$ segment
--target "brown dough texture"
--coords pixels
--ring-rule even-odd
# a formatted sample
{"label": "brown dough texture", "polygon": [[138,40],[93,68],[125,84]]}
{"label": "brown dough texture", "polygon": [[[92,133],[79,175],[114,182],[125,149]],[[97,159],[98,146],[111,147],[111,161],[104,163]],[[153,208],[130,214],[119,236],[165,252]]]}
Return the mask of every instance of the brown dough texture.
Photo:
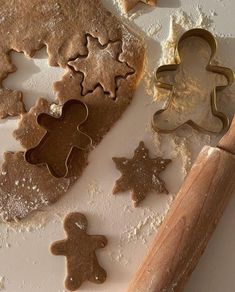
{"label": "brown dough texture", "polygon": [[4,155],[4,161],[0,175],[0,211],[2,219],[5,221],[19,220],[23,218],[33,211],[53,203],[62,195],[68,190],[70,183],[70,179],[59,179],[55,178],[45,171],[45,169],[37,166],[31,165],[25,161],[23,152],[12,153],[7,151]]}
{"label": "brown dough texture", "polygon": [[81,286],[83,282],[87,280],[97,284],[103,283],[106,279],[106,273],[104,269],[99,265],[95,251],[98,249],[103,248],[107,245],[107,240],[104,236],[98,235],[88,235],[87,232],[88,223],[86,218],[83,214],[77,213],[70,213],[65,219],[64,224],[64,228],[67,235],[67,239],[56,242],[52,244],[51,248],[51,252],[55,255],[61,255],[67,257],[67,276],[65,282],[65,286],[67,290],[73,291],[77,290]]}
{"label": "brown dough texture", "polygon": [[[98,0],[42,1],[28,1],[9,1],[13,3],[17,2],[24,3],[20,6],[16,5],[14,9],[29,11],[24,20],[20,17],[19,22],[24,22],[28,29],[25,33],[25,44],[35,47],[29,40],[34,37],[30,23],[34,19],[32,26],[36,29],[35,35],[41,34],[47,37],[50,64],[64,66],[66,62],[80,59],[85,60],[88,55],[88,46],[87,39],[89,38],[99,43],[99,49],[96,54],[102,54],[108,47],[113,51],[112,60],[115,65],[117,60],[123,67],[133,70],[125,76],[113,76],[116,82],[115,93],[115,99],[111,98],[110,82],[104,83],[97,79],[97,86],[93,87],[87,84],[88,88],[94,90],[84,95],[83,91],[84,73],[68,67],[62,79],[53,85],[57,96],[52,104],[41,97],[28,113],[22,113],[18,128],[14,132],[14,136],[25,149],[35,148],[47,131],[38,125],[37,118],[39,114],[44,113],[57,117],[60,115],[61,105],[69,99],[79,99],[87,105],[89,113],[88,118],[80,129],[92,138],[93,146],[96,146],[110,129],[120,118],[129,105],[142,74],[145,52],[143,42],[106,10]],[[88,162],[88,153],[83,151],[77,151],[72,159],[69,170],[68,188],[63,190],[64,195],[68,190],[81,175]],[[13,210],[17,204],[17,200],[24,200],[24,195],[20,186],[12,201],[10,196],[1,198],[0,203],[1,212],[9,221],[15,219]],[[51,190],[48,190],[45,204],[37,205],[34,209],[28,208],[32,202],[33,196],[28,200],[25,209],[19,217],[20,219],[60,198],[62,194],[55,189],[51,201]],[[62,13],[63,22],[56,23],[47,35],[43,29],[39,29],[41,24],[46,28],[50,17],[55,20]],[[34,170],[35,179],[39,176],[43,168],[46,176],[50,175],[47,168],[30,165]],[[9,189],[14,186],[16,174],[7,173],[8,179]],[[99,68],[103,63],[99,62],[88,66]],[[44,9],[45,15],[37,14],[38,9]],[[62,7],[55,9],[56,3]],[[105,69],[108,74],[109,69],[106,65]],[[31,50],[22,49],[25,53]],[[10,161],[4,161],[5,166]],[[9,205],[8,201],[11,201],[11,209]],[[20,159],[16,153],[16,159]],[[20,38],[19,44],[23,42]],[[33,10],[33,3],[36,5]],[[76,14],[76,24],[74,23]],[[29,23],[26,18],[30,18]],[[5,8],[8,5],[4,3]]]}
{"label": "brown dough texture", "polygon": [[[33,57],[36,51],[46,45],[51,66],[57,66],[66,67],[69,60],[76,58],[79,55],[87,55],[86,38],[88,34],[98,39],[101,45],[106,45],[109,41],[122,40],[122,25],[118,22],[116,18],[103,8],[100,0],[8,0],[10,1],[0,0],[0,87],[3,80],[11,73],[16,71],[16,67],[12,63],[10,55],[10,51],[22,52],[29,57]],[[17,102],[22,104],[15,107],[16,93],[13,91],[9,91],[2,87],[0,94],[0,117],[2,118],[8,115],[17,115],[25,110],[21,100],[18,95]]]}
{"label": "brown dough texture", "polygon": [[122,2],[124,11],[127,12],[134,8],[138,3],[142,2],[149,5],[154,6],[156,5],[157,0],[121,0]]}
{"label": "brown dough texture", "polygon": [[[23,102],[22,103],[23,98],[22,93],[18,91],[8,89],[4,88],[0,88],[0,118],[5,118],[8,116],[15,116],[25,112],[25,110]],[[0,63],[1,65],[1,61],[0,59]]]}
{"label": "brown dough texture", "polygon": [[77,71],[81,72],[84,75],[82,84],[83,90],[82,94],[85,95],[89,92],[91,92],[100,84],[105,92],[109,93],[112,98],[116,98],[116,90],[117,86],[116,81],[117,78],[125,78],[129,75],[134,73],[134,70],[129,67],[126,63],[119,61],[119,54],[121,53],[121,49],[122,43],[119,41],[113,42],[102,48],[97,39],[88,36],[88,42],[87,46],[88,50],[88,55],[82,58],[80,57],[75,60],[68,63],[71,66]]}
{"label": "brown dough texture", "polygon": [[117,168],[123,175],[117,180],[113,190],[114,194],[130,190],[132,193],[132,198],[135,208],[142,201],[143,201],[148,193],[152,190],[162,193],[168,194],[164,181],[159,178],[159,174],[164,171],[166,167],[171,161],[170,159],[164,159],[160,157],[154,158],[150,158],[148,149],[145,146],[144,142],[141,141],[138,147],[135,151],[133,158],[129,159],[125,158],[113,158]]}
{"label": "brown dough texture", "polygon": [[40,114],[37,119],[38,124],[47,131],[37,146],[26,151],[25,156],[27,162],[36,165],[46,165],[46,166],[52,175],[58,178],[65,177],[68,175],[68,168],[69,162],[72,158],[74,151],[79,149],[84,151],[91,147],[91,138],[80,130],[80,126],[85,122],[88,116],[88,110],[85,104],[78,100],[68,100],[61,109],[61,116],[57,118],[45,113]]}

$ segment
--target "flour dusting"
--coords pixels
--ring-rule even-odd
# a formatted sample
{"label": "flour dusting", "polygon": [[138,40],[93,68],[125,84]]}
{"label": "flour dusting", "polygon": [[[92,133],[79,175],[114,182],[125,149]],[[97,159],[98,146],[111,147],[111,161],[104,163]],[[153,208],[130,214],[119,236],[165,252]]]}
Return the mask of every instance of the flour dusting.
{"label": "flour dusting", "polygon": [[[169,33],[167,39],[161,42],[162,51],[162,55],[158,61],[157,67],[164,64],[170,64],[175,63],[175,48],[177,41],[181,34],[187,30],[198,27],[199,28],[209,29],[213,30],[213,20],[211,16],[204,13],[199,5],[196,8],[196,15],[194,16],[191,15],[182,10],[177,10],[173,12],[170,16],[170,20]],[[154,69],[154,72],[146,72],[144,77],[146,91],[148,95],[152,96],[156,96],[155,77],[155,73],[156,69]],[[158,32],[159,25],[155,26]],[[154,30],[152,27],[150,31]]]}
{"label": "flour dusting", "polygon": [[[128,252],[128,248],[134,247],[137,244],[142,244],[144,247],[148,243],[151,238],[156,232],[159,227],[163,221],[168,211],[173,200],[173,196],[169,194],[166,205],[164,208],[164,212],[160,213],[150,208],[145,208],[143,211],[142,217],[137,223],[133,224],[127,223],[123,231],[120,235],[118,244],[115,244],[115,249],[111,249],[109,254],[111,261],[116,262],[124,266],[128,265],[131,261]],[[126,212],[129,212],[128,208]]]}
{"label": "flour dusting", "polygon": [[194,28],[203,28],[208,30],[212,30],[213,20],[211,17],[203,12],[200,6],[196,6],[196,15],[194,16],[191,15],[182,10],[178,10],[170,16],[170,24],[169,33],[167,39],[161,43],[162,47],[162,55],[159,61],[159,65],[168,64],[174,63],[175,47],[179,37],[187,30]]}

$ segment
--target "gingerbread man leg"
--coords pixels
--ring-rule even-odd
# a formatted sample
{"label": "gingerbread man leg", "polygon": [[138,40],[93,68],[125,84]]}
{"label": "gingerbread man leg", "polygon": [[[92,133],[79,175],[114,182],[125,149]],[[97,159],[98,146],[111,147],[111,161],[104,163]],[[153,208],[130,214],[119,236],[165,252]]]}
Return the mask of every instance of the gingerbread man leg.
{"label": "gingerbread man leg", "polygon": [[106,278],[107,278],[107,274],[105,270],[100,266],[94,253],[93,264],[93,270],[88,280],[92,282],[97,284],[101,284],[101,283],[105,282]]}
{"label": "gingerbread man leg", "polygon": [[185,108],[181,107],[174,108],[176,107],[171,106],[165,110],[159,111],[154,115],[153,122],[153,126],[156,131],[161,132],[171,132],[175,130],[183,125],[187,123],[195,128],[197,128],[203,131],[216,133],[220,133],[223,128],[223,121],[226,117],[219,117],[213,114],[211,107],[210,101],[206,101],[205,104],[195,105],[194,109],[187,109],[186,105]]}
{"label": "gingerbread man leg", "polygon": [[76,291],[81,286],[82,282],[79,278],[76,272],[75,274],[75,271],[69,271],[68,275],[65,281],[65,286],[68,290],[72,291]]}
{"label": "gingerbread man leg", "polygon": [[217,133],[219,133],[222,131],[223,127],[223,121],[218,117],[214,115],[213,114],[211,110],[207,110],[209,111],[203,115],[205,116],[201,117],[200,116],[193,119],[193,122],[199,127],[205,131]]}
{"label": "gingerbread man leg", "polygon": [[96,249],[103,248],[107,245],[107,241],[106,237],[99,235],[92,235],[91,237],[90,235],[91,242],[94,250],[93,259],[92,257],[93,265],[92,263],[93,269],[93,271],[88,280],[95,283],[102,283],[106,280],[107,274],[105,270],[99,265],[95,252]]}
{"label": "gingerbread man leg", "polygon": [[153,119],[153,125],[154,129],[158,132],[170,132],[175,130],[186,123],[189,119],[190,121],[190,115],[187,113],[181,112],[171,107],[168,109],[156,112]]}

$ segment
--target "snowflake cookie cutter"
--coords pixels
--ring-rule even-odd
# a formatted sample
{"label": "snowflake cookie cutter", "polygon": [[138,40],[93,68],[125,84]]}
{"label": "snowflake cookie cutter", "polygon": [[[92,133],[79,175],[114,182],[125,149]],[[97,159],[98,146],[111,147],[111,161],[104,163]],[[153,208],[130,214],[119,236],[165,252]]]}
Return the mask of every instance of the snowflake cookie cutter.
{"label": "snowflake cookie cutter", "polygon": [[80,100],[70,99],[61,106],[61,115],[57,117],[42,112],[37,118],[37,122],[39,126],[44,128],[46,132],[35,147],[27,150],[25,153],[25,160],[31,164],[41,166],[46,166],[51,175],[57,178],[61,178],[68,177],[69,171],[69,163],[75,149],[86,151],[92,144],[92,138],[80,130],[80,126],[85,123],[88,117],[88,106]]}
{"label": "snowflake cookie cutter", "polygon": [[173,71],[176,71],[181,63],[181,59],[179,51],[183,46],[183,42],[187,39],[191,37],[196,37],[204,40],[209,46],[211,50],[209,61],[206,67],[206,71],[214,73],[221,75],[225,77],[227,81],[226,85],[215,86],[211,93],[210,100],[212,115],[220,119],[222,123],[222,130],[218,132],[205,129],[202,127],[196,124],[193,120],[189,120],[174,128],[170,130],[157,125],[156,119],[159,115],[167,110],[171,104],[173,96],[169,97],[165,107],[155,112],[152,119],[152,127],[154,131],[161,133],[170,133],[176,130],[186,124],[199,131],[206,133],[215,134],[219,134],[228,130],[230,122],[229,117],[224,113],[219,111],[217,105],[217,92],[221,91],[233,84],[235,78],[234,73],[230,68],[213,65],[212,62],[216,53],[218,45],[216,39],[213,34],[206,30],[201,28],[197,28],[186,31],[181,37],[175,47],[175,51],[174,55],[175,63],[161,66],[157,69],[156,74],[157,87],[172,91],[174,86],[171,84],[163,82],[159,79],[161,73],[165,73]]}

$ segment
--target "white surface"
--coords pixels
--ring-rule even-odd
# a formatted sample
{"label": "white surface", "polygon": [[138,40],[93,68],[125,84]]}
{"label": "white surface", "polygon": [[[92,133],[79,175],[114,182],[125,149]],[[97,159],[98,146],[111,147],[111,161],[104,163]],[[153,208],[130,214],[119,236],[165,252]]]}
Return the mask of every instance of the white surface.
{"label": "white surface", "polygon": [[[82,177],[71,191],[59,202],[54,207],[42,212],[30,223],[24,223],[33,227],[31,231],[8,231],[4,223],[0,227],[0,264],[0,276],[5,277],[5,292],[62,292],[65,272],[64,258],[50,255],[48,248],[53,241],[64,238],[63,228],[61,222],[63,216],[71,211],[84,212],[88,217],[91,234],[106,234],[110,244],[98,254],[100,262],[108,272],[108,278],[106,283],[102,285],[95,285],[85,282],[80,291],[92,291],[123,292],[146,252],[157,224],[156,220],[164,213],[170,197],[162,195],[150,194],[140,208],[132,209],[130,196],[128,193],[114,197],[111,192],[115,180],[120,174],[116,171],[111,159],[114,156],[131,156],[139,141],[143,139],[153,152],[157,155],[157,148],[153,143],[152,134],[146,128],[155,109],[151,101],[151,97],[147,96],[142,82],[131,105],[119,121],[90,156],[90,164],[85,171]],[[210,243],[197,268],[184,291],[188,292],[235,292],[235,280],[234,276],[235,264],[235,197],[230,203]],[[8,77],[4,84],[12,88],[21,89],[24,93],[28,107],[33,104],[38,96],[53,98],[52,87],[54,81],[60,79],[62,71],[57,68],[49,68],[46,63],[45,52],[39,52],[34,60],[29,60],[14,53],[15,62],[19,68],[18,72]],[[139,17],[135,18],[137,30],[146,30],[150,25],[155,24],[159,21],[163,27],[159,34],[159,39],[146,37],[150,66],[154,69],[161,54],[160,43],[167,35],[169,27],[169,14],[176,9],[182,9],[190,13],[195,13],[195,0],[159,0],[159,6],[155,9],[145,8]],[[234,14],[235,10],[235,2],[231,0],[201,0],[196,2],[201,5],[202,10],[210,15],[215,11],[217,15],[212,17],[214,24],[214,30],[219,34],[231,34],[228,45],[225,41],[219,50],[219,57],[223,64],[235,68]],[[170,193],[174,194],[179,188],[182,178],[182,157],[179,155],[163,175],[169,189]],[[0,151],[21,149],[18,143],[12,138],[10,133],[16,126],[16,120],[1,121],[0,128],[1,138]],[[169,139],[163,138],[163,144],[170,143],[163,151],[165,157],[173,157],[172,151],[176,145]],[[105,4],[118,15],[118,8],[109,0],[104,0]],[[36,227],[45,220],[47,224],[41,228]],[[134,230],[140,231],[135,236]]]}

